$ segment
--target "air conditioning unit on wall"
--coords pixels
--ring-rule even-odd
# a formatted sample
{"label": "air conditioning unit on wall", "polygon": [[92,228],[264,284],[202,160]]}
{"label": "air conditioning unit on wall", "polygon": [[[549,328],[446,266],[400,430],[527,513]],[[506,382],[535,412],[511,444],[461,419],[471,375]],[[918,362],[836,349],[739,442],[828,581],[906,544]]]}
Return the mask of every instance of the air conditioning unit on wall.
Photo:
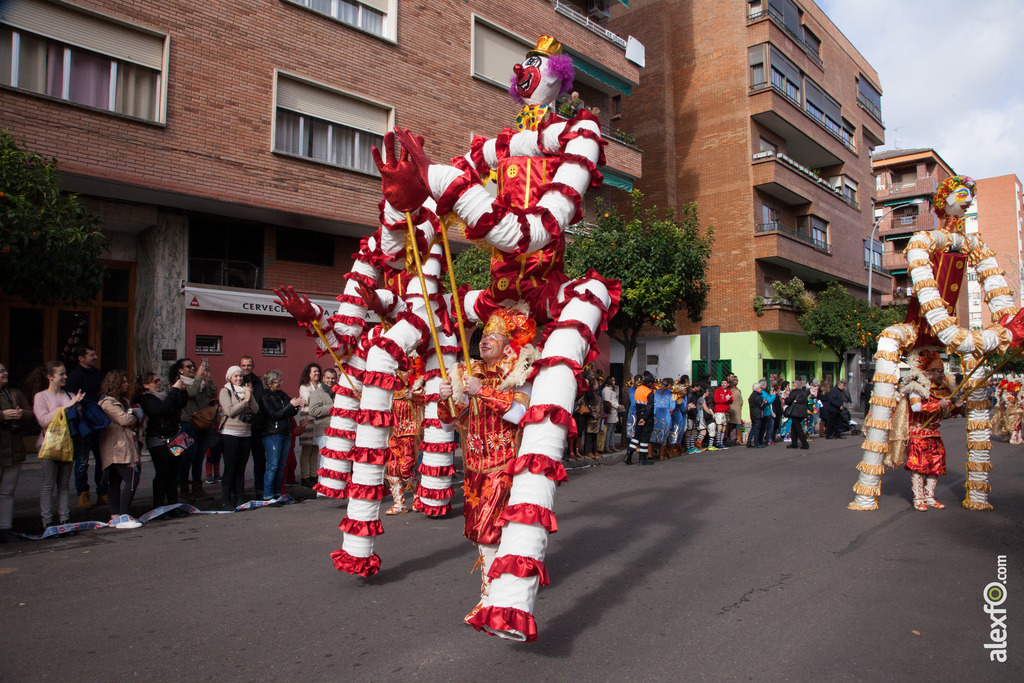
{"label": "air conditioning unit on wall", "polygon": [[587,4],[588,16],[592,19],[597,20],[601,20],[609,18],[610,14],[609,10],[607,9],[606,0],[587,0]]}

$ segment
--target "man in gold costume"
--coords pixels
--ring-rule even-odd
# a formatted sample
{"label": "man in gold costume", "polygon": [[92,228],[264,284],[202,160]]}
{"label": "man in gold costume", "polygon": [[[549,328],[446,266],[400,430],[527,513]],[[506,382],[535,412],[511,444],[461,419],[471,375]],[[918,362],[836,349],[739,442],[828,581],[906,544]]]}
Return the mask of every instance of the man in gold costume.
{"label": "man in gold costume", "polygon": [[[473,361],[469,370],[461,363],[448,381],[440,384],[438,417],[445,426],[460,429],[465,470],[463,514],[465,518],[464,535],[477,545],[482,573],[481,604],[486,596],[489,583],[488,572],[497,552],[501,534],[500,518],[508,503],[512,477],[505,469],[516,456],[520,421],[529,405],[530,386],[527,382],[537,351],[530,343],[535,335],[536,325],[525,313],[514,309],[500,308],[491,315],[485,327],[479,347],[482,361]],[[473,616],[480,609],[479,604],[466,618]],[[449,397],[453,400],[455,411],[450,410]]]}

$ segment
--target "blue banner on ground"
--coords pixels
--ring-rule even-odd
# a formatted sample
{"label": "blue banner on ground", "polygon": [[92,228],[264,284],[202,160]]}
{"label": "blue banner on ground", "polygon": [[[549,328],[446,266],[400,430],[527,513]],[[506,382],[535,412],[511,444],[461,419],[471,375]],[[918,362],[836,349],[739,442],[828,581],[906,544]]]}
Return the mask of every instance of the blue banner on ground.
{"label": "blue banner on ground", "polygon": [[30,540],[40,540],[57,536],[76,534],[80,531],[112,527],[119,523],[136,520],[144,524],[173,510],[179,509],[189,514],[213,515],[224,514],[263,507],[297,503],[295,499],[286,494],[274,499],[266,500],[251,500],[237,507],[233,510],[201,510],[189,504],[181,503],[162,506],[146,513],[138,518],[134,518],[130,515],[122,515],[112,518],[109,522],[89,521],[56,525],[47,527],[41,535],[17,534],[22,538]]}

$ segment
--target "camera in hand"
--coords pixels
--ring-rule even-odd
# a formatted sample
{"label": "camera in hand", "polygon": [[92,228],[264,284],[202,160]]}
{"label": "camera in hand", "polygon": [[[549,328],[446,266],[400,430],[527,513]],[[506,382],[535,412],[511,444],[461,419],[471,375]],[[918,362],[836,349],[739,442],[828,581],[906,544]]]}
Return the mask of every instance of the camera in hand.
{"label": "camera in hand", "polygon": [[243,423],[251,424],[254,420],[255,416],[253,412],[245,412],[240,418]]}
{"label": "camera in hand", "polygon": [[13,433],[20,433],[22,430],[22,426],[19,421],[15,420],[6,420],[0,423],[0,428],[10,431]]}

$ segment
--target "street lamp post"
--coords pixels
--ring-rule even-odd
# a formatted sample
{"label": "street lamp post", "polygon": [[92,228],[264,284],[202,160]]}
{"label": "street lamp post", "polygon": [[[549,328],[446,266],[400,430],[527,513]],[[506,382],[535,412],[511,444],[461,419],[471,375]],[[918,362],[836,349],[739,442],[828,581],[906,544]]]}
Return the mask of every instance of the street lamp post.
{"label": "street lamp post", "polygon": [[870,252],[869,260],[868,301],[870,306],[872,303],[872,287],[874,244],[876,232],[882,220],[888,215],[899,208],[912,205],[918,205],[925,202],[925,198],[917,198],[913,200],[896,204],[891,206],[875,221],[871,234],[869,246]]}

